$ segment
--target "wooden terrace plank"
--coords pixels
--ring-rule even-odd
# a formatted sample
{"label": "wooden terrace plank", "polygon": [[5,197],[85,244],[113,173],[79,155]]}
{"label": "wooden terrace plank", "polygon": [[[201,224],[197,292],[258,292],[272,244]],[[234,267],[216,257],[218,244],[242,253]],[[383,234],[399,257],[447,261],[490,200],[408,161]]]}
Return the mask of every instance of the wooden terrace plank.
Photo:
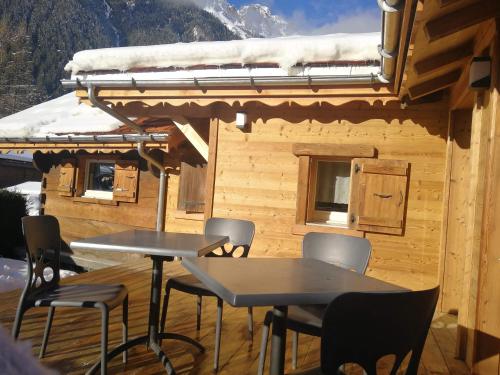
{"label": "wooden terrace plank", "polygon": [[[98,311],[59,308],[56,312],[44,364],[66,374],[81,374],[99,357],[100,319]],[[179,374],[201,375],[212,375],[216,305],[214,299],[206,298],[203,303],[201,331],[197,333],[195,328],[196,299],[173,290],[167,321],[168,330],[188,335],[200,341],[207,349],[206,354],[199,354],[192,346],[174,341],[164,341],[163,345]],[[246,308],[235,309],[225,303],[219,375],[240,374],[256,374],[262,325],[266,308],[254,308],[254,338],[250,340],[247,329]],[[151,263],[149,259],[141,259],[134,262],[91,272],[66,279],[63,283],[123,283],[129,288],[129,323],[130,337],[142,334],[146,331],[149,302],[149,291]],[[419,374],[447,374],[460,375],[468,373],[465,364],[452,358],[455,342],[456,318],[449,315],[436,316],[423,356]],[[109,374],[164,374],[161,366],[152,353],[139,346],[129,351],[129,362],[126,366],[121,363],[121,356],[109,363]],[[26,313],[21,330],[21,339],[32,341],[34,353],[38,354],[45,322],[47,309],[35,308]],[[299,370],[319,364],[320,339],[301,335],[298,360]],[[0,294],[0,323],[9,330],[13,321],[20,291]],[[121,309],[117,308],[111,312],[109,334],[111,348],[121,341]],[[177,263],[165,264],[165,275],[178,275],[187,272]],[[291,367],[291,335],[288,335],[286,362],[287,372]],[[387,373],[391,362],[381,361],[379,368],[381,374]],[[358,374],[360,369],[352,369],[349,373]]]}

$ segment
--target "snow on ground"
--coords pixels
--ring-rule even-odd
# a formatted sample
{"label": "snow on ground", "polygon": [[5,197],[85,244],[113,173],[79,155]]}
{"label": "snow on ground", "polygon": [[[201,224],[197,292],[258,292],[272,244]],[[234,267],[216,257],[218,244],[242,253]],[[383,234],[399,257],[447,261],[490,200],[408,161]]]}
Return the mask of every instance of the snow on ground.
{"label": "snow on ground", "polygon": [[103,132],[107,132],[112,131],[120,127],[121,123],[114,118],[97,108],[93,108],[86,104],[81,103],[74,93],[69,93],[58,98],[45,102],[9,116],[0,119],[0,137],[33,137],[63,134],[73,134]]}
{"label": "snow on ground", "polygon": [[344,34],[334,34],[318,36],[299,36],[265,39],[250,39],[226,41],[199,42],[146,46],[110,48],[80,51],[75,54],[72,60],[66,65],[65,70],[71,71],[73,75],[83,71],[110,70],[126,71],[135,68],[163,68],[176,67],[185,68],[200,65],[210,65],[276,63],[282,68],[287,69],[299,64],[340,61],[368,61],[379,60],[378,46],[381,37],[379,32],[372,33]]}
{"label": "snow on ground", "polygon": [[28,213],[28,215],[33,216],[39,215],[41,204],[41,181],[29,181],[23,183],[5,188],[5,190],[12,192],[16,192],[22,194],[26,199],[26,206]]}
{"label": "snow on ground", "polygon": [[[27,269],[27,263],[23,261],[6,258],[0,258],[0,293],[16,289],[24,288],[26,282],[28,270]],[[76,275],[76,273],[68,270],[60,270],[60,277],[62,278]],[[44,273],[46,279],[50,279],[52,277],[53,273],[51,269],[47,269]]]}

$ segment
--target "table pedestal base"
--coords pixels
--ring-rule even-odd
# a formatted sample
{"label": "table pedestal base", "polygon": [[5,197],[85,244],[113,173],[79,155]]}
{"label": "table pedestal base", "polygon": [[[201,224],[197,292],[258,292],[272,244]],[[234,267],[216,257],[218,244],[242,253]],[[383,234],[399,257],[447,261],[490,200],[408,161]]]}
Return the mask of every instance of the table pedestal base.
{"label": "table pedestal base", "polygon": [[[108,361],[125,351],[135,346],[147,344],[149,337],[145,335],[130,340],[125,343],[118,346],[108,353],[107,356]],[[157,337],[162,340],[170,340],[168,339],[183,341],[196,347],[201,353],[205,353],[205,349],[201,344],[189,337],[183,335],[172,333],[161,333]],[[170,361],[157,343],[153,343],[149,346],[157,356],[169,375],[175,375],[175,371]],[[100,361],[91,366],[93,367],[85,374],[95,374],[100,367]]]}
{"label": "table pedestal base", "polygon": [[[113,358],[117,355],[137,345],[145,344],[152,349],[162,364],[169,375],[175,375],[175,371],[172,364],[167,356],[162,350],[160,344],[160,340],[165,339],[172,339],[186,342],[198,348],[202,353],[206,350],[201,344],[189,337],[182,335],[168,332],[164,333],[159,333],[159,320],[160,304],[162,288],[162,283],[163,261],[173,259],[169,257],[151,256],[153,263],[149,314],[148,325],[148,334],[130,340],[107,353],[107,359],[109,360]],[[100,360],[86,373],[93,374],[100,368]]]}

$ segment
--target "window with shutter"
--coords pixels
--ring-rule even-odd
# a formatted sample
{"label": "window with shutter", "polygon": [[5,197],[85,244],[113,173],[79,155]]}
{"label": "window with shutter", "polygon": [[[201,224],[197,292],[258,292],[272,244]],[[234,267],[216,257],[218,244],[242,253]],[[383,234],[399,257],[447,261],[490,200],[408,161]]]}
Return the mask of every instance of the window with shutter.
{"label": "window with shutter", "polygon": [[407,190],[409,165],[408,161],[394,160],[385,160],[362,158],[354,158],[351,164],[351,185],[349,209],[350,228],[358,230],[391,234],[403,234]]}
{"label": "window with shutter", "polygon": [[75,165],[76,165],[75,160],[71,160],[63,160],[61,164],[59,175],[59,183],[57,188],[59,195],[64,196],[73,196],[74,192],[75,170],[76,170]]}
{"label": "window with shutter", "polygon": [[184,162],[182,162],[179,182],[178,203],[177,209],[190,213],[203,213],[205,204],[205,189],[207,170],[207,164],[197,165],[194,166]]}
{"label": "window with shutter", "polygon": [[139,170],[137,161],[121,160],[115,162],[114,170],[113,200],[127,202],[136,202],[137,198],[137,194]]}

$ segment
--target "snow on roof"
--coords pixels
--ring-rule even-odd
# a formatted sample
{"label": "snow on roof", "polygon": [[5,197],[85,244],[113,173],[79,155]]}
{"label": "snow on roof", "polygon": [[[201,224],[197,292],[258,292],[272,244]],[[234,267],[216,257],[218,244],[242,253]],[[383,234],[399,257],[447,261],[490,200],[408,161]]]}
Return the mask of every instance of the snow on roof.
{"label": "snow on roof", "polygon": [[369,64],[365,65],[306,66],[299,66],[286,69],[275,67],[231,67],[227,68],[223,67],[199,69],[190,69],[158,71],[122,72],[103,72],[79,73],[71,78],[83,80],[87,79],[113,81],[130,81],[133,79],[137,81],[146,80],[157,80],[207,78],[232,78],[251,77],[255,78],[262,77],[287,77],[291,76],[300,77],[333,76],[344,76],[377,75],[381,69],[378,65]]}
{"label": "snow on roof", "polygon": [[285,70],[299,64],[335,62],[362,62],[379,60],[378,45],[381,39],[379,31],[371,33],[345,34],[335,34],[316,36],[298,36],[267,39],[250,39],[227,41],[199,42],[146,46],[110,48],[80,51],[73,56],[73,60],[66,65],[65,70],[70,71],[75,75],[80,72],[115,70],[124,71],[139,68],[153,68],[157,69],[174,67],[185,68],[202,65],[215,66],[234,64],[261,64],[270,63],[277,64]]}
{"label": "snow on roof", "polygon": [[117,129],[122,125],[119,121],[97,108],[93,108],[88,105],[81,103],[74,93],[69,93],[58,98],[45,102],[9,116],[0,119],[0,137],[33,137],[64,134],[74,134],[104,132],[109,132]]}

